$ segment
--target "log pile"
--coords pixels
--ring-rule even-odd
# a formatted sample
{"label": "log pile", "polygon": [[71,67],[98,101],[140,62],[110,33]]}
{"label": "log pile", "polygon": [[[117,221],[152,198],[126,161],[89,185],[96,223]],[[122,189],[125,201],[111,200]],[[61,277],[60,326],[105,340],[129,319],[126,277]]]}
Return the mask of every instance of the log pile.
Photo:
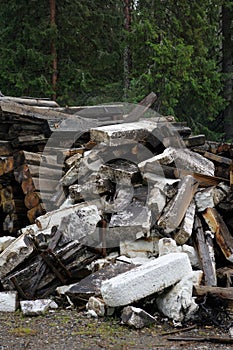
{"label": "log pile", "polygon": [[[161,312],[177,321],[182,320],[196,310],[193,296],[202,302],[204,297],[211,296],[226,301],[228,309],[232,309],[233,247],[233,193],[233,148],[232,144],[207,141],[204,135],[192,135],[191,129],[184,123],[176,122],[172,116],[161,116],[148,111],[156,96],[152,93],[137,106],[126,113],[123,105],[94,106],[62,108],[47,101],[28,101],[11,98],[0,98],[0,215],[2,224],[0,236],[12,235],[16,239],[1,251],[0,258],[0,278],[2,291],[17,291],[22,300],[47,297],[58,294],[78,305],[83,299],[86,303],[90,297],[103,298],[106,307],[122,307],[153,295]],[[174,285],[180,291],[183,281],[190,273],[194,274],[186,282],[191,290],[189,310],[172,313],[167,311],[161,296],[156,295],[163,290],[167,297],[167,289]],[[165,275],[168,268],[168,276],[164,276],[164,283],[150,285],[151,278],[156,279],[161,272]],[[71,127],[72,123],[87,123],[81,134]],[[175,263],[182,265],[184,275],[174,271],[169,275]],[[142,276],[147,276],[147,294],[140,286]],[[117,279],[123,272],[130,285]],[[131,282],[138,288],[134,293],[129,291]],[[50,142],[56,131],[56,142]],[[117,295],[117,288],[121,291],[122,295]]]}

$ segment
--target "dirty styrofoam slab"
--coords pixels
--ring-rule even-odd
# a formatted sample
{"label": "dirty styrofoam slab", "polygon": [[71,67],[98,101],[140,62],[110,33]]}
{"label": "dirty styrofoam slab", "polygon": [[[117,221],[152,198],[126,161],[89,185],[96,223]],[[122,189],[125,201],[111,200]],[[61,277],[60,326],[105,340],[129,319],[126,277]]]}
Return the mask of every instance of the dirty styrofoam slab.
{"label": "dirty styrofoam slab", "polygon": [[168,287],[173,285],[182,279],[186,275],[193,271],[187,255],[183,253],[173,253],[158,258],[151,261],[122,274],[102,282],[101,289],[101,293],[104,301],[107,305],[112,307],[123,306],[139,300],[145,297],[161,291]]}

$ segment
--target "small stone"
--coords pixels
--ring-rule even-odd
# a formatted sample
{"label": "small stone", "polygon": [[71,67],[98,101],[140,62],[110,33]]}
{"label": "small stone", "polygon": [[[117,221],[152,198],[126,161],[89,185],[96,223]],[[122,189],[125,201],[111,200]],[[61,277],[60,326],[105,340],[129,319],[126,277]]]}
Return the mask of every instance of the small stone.
{"label": "small stone", "polygon": [[124,308],[121,315],[121,320],[123,324],[128,324],[126,325],[132,326],[138,329],[140,329],[153,323],[156,321],[156,318],[152,316],[148,313],[143,310],[142,309],[131,306],[128,306]]}
{"label": "small stone", "polygon": [[104,316],[105,314],[105,305],[104,301],[97,297],[91,296],[93,297],[90,297],[86,306],[86,307],[88,311],[92,310],[93,311],[99,316]]}
{"label": "small stone", "polygon": [[86,312],[86,316],[90,318],[93,317],[94,318],[98,318],[98,317],[97,313],[93,310],[89,310]]}

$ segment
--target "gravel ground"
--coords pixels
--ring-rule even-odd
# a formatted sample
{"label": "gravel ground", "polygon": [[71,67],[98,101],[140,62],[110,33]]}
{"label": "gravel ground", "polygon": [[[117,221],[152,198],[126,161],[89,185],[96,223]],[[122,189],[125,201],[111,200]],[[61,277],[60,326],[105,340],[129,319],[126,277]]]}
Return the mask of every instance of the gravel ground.
{"label": "gravel ground", "polygon": [[[87,317],[83,311],[59,309],[42,316],[32,317],[26,317],[22,316],[21,312],[11,313],[2,313],[0,316],[1,327],[0,328],[0,350],[13,349],[19,350],[23,349],[32,350],[50,350],[54,349],[59,350],[103,350],[113,349],[117,350],[164,349],[187,349],[191,350],[200,349],[218,349],[231,350],[233,346],[226,344],[216,344],[205,341],[204,342],[184,341],[169,341],[168,337],[189,336],[222,336],[229,337],[229,333],[228,329],[211,326],[202,326],[192,325],[194,328],[188,331],[180,329],[179,334],[169,321],[160,320],[156,323],[139,331],[120,324],[119,317],[100,318],[96,319]],[[190,327],[190,324],[182,327]],[[165,335],[165,332],[170,334]]]}

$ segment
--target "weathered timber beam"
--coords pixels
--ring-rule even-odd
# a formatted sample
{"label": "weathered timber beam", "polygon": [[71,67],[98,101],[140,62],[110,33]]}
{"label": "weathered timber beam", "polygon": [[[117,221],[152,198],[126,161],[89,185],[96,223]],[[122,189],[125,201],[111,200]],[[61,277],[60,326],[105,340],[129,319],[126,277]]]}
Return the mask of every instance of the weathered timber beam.
{"label": "weathered timber beam", "polygon": [[203,216],[211,231],[215,236],[216,240],[216,241],[225,257],[225,258],[231,262],[233,262],[233,237],[229,231],[228,228],[220,215],[215,208],[207,208],[205,212],[204,211]]}

